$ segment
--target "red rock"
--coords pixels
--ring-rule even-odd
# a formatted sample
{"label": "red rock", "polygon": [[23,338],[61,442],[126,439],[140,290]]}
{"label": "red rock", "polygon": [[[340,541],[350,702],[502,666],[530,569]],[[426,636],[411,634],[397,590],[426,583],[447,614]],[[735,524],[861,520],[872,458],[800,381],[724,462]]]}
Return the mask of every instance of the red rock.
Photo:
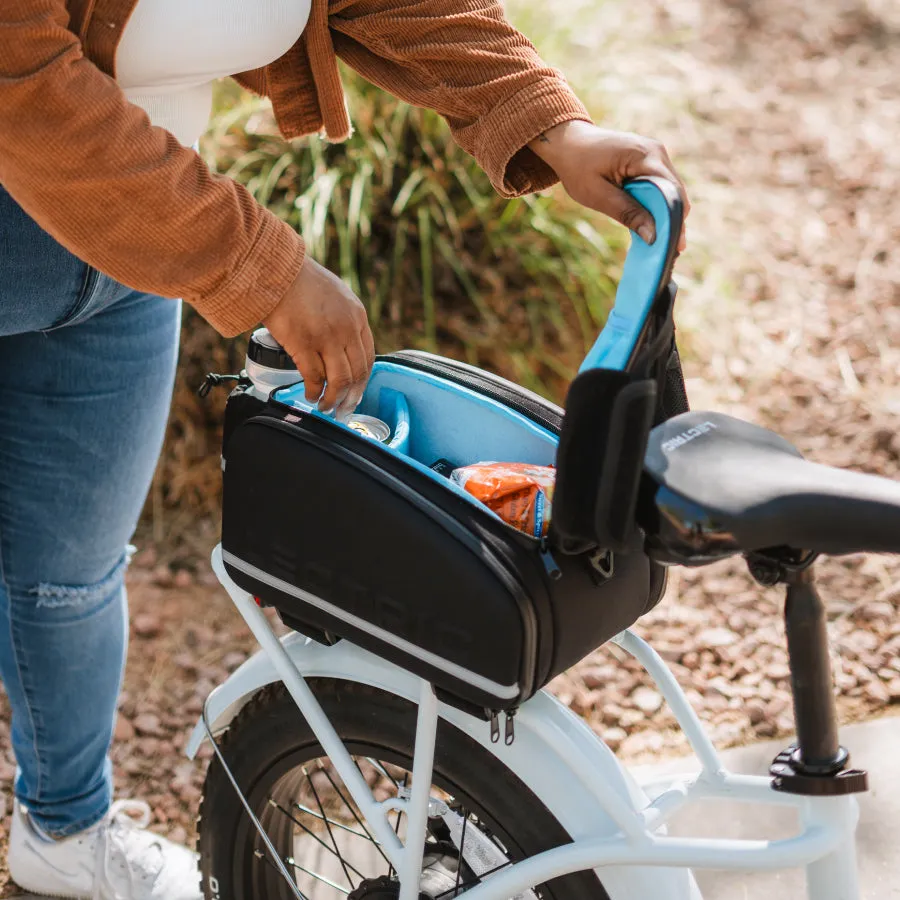
{"label": "red rock", "polygon": [[638,709],[645,713],[650,714],[654,713],[662,706],[664,701],[662,695],[657,691],[648,687],[638,687],[631,695],[630,699]]}
{"label": "red rock", "polygon": [[756,726],[765,720],[767,712],[765,704],[758,700],[750,700],[745,706],[745,710],[748,716],[751,725]]}
{"label": "red rock", "polygon": [[165,587],[169,586],[172,581],[172,573],[169,567],[164,564],[162,564],[155,567],[153,571],[153,580],[157,585]]}
{"label": "red rock", "polygon": [[120,714],[117,718],[114,733],[114,740],[117,742],[124,742],[131,741],[135,736],[135,730],[131,722]]}
{"label": "red rock", "polygon": [[790,669],[786,662],[774,662],[766,667],[765,672],[768,678],[774,681],[778,681],[790,678]]}
{"label": "red rock", "polygon": [[147,639],[153,638],[158,636],[161,630],[161,624],[157,616],[147,613],[142,613],[135,616],[132,623],[132,629],[135,635],[140,638]]}
{"label": "red rock", "polygon": [[164,735],[164,731],[161,727],[158,715],[150,713],[143,713],[134,718],[132,723],[138,734],[145,736],[160,737]]}
{"label": "red rock", "polygon": [[886,685],[881,680],[872,680],[866,684],[863,694],[866,698],[877,705],[885,705],[890,702],[890,693]]}
{"label": "red rock", "polygon": [[176,825],[175,827],[171,828],[168,834],[168,839],[174,843],[181,845],[187,845],[188,841],[188,837],[186,829],[180,825]]}
{"label": "red rock", "polygon": [[864,621],[872,622],[880,620],[892,620],[897,612],[891,603],[884,601],[873,601],[863,605],[856,610],[855,617]]}
{"label": "red rock", "polygon": [[134,746],[137,752],[146,759],[153,759],[159,756],[159,741],[151,737],[144,737],[136,739]]}
{"label": "red rock", "polygon": [[151,546],[137,553],[133,559],[133,563],[136,567],[144,569],[152,569],[156,566],[158,557],[155,548]]}
{"label": "red rock", "polygon": [[640,724],[645,722],[647,718],[643,712],[633,709],[623,711],[619,721],[619,725],[628,731],[630,731]]}
{"label": "red rock", "polygon": [[174,587],[181,589],[186,589],[192,586],[194,582],[194,579],[191,573],[184,569],[180,569],[175,574],[173,580]]}
{"label": "red rock", "polygon": [[777,727],[774,721],[764,719],[754,726],[754,730],[758,736],[767,738],[776,736],[777,731]]}
{"label": "red rock", "polygon": [[221,660],[222,666],[229,672],[231,672],[240,666],[247,658],[247,654],[238,651],[234,651],[226,654]]}
{"label": "red rock", "polygon": [[612,727],[602,731],[601,736],[602,740],[614,751],[618,749],[621,744],[627,737],[627,733],[623,728],[617,727]]}
{"label": "red rock", "polygon": [[198,803],[203,793],[196,786],[189,782],[177,782],[173,784],[173,791],[180,800],[189,805],[194,805]]}

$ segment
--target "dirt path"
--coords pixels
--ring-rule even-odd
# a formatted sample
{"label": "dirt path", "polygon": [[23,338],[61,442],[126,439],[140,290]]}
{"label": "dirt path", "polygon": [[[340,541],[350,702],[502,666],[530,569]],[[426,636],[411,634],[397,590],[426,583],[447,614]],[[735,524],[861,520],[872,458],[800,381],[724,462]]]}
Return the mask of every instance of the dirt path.
{"label": "dirt path", "polygon": [[[566,57],[610,104],[609,124],[657,135],[669,145],[692,185],[691,248],[679,265],[680,317],[693,405],[722,409],[774,427],[819,461],[900,476],[900,142],[896,140],[900,111],[900,10],[891,2],[692,0],[637,4],[611,0],[603,5],[566,2],[567,15],[579,23]],[[221,593],[208,585],[209,572],[169,587],[167,574],[145,566],[130,574],[134,633],[115,758],[119,790],[150,801],[157,829],[182,839],[191,832],[203,767],[185,762],[180,753],[206,691],[238,664],[253,642]],[[754,586],[737,562],[674,575],[668,597],[638,628],[667,656],[721,746],[789,732],[791,725],[779,598]],[[893,559],[825,560],[820,568],[831,617],[843,719],[875,714],[900,701],[900,564]],[[685,749],[658,695],[622,655],[602,649],[553,686],[628,759]],[[0,762],[0,782],[7,802],[13,772],[8,753]],[[0,746],[9,747],[5,724],[0,724]]]}

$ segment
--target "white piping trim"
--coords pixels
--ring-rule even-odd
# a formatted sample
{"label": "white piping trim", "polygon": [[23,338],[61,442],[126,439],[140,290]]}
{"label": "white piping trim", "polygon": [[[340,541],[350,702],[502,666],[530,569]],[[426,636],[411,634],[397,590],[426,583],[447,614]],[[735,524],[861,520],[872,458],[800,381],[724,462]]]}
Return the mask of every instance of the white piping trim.
{"label": "white piping trim", "polygon": [[514,699],[520,692],[518,685],[503,685],[472,672],[356,616],[241,559],[223,548],[222,557],[225,562],[248,575],[282,592],[297,598],[355,627],[449,675],[482,691],[503,699]]}

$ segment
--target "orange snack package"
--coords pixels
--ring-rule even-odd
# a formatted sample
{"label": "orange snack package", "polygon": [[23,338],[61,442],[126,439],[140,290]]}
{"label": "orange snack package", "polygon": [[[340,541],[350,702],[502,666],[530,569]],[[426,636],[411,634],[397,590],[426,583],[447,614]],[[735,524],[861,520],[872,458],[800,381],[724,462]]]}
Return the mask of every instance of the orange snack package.
{"label": "orange snack package", "polygon": [[534,537],[541,537],[547,534],[551,517],[552,501],[555,483],[555,467],[521,463],[480,462],[453,470],[451,478],[510,525]]}

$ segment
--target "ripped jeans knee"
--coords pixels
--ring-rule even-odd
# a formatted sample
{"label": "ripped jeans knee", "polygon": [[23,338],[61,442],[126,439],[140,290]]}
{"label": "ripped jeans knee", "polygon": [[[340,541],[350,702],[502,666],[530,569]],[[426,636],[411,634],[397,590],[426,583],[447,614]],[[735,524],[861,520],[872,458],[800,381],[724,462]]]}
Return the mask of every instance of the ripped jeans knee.
{"label": "ripped jeans knee", "polygon": [[107,575],[95,583],[84,585],[61,584],[42,582],[27,589],[28,595],[36,599],[35,610],[68,610],[75,614],[87,615],[110,600],[122,589],[125,571],[129,558],[126,553]]}
{"label": "ripped jeans knee", "polygon": [[38,824],[50,834],[61,835],[74,832],[103,817],[111,799],[111,776],[107,756],[112,737],[126,649],[128,616],[124,585],[126,553],[97,581],[85,584],[46,582],[18,585],[0,581],[0,670],[12,711],[12,740],[19,769],[15,790],[19,801],[27,805]]}

